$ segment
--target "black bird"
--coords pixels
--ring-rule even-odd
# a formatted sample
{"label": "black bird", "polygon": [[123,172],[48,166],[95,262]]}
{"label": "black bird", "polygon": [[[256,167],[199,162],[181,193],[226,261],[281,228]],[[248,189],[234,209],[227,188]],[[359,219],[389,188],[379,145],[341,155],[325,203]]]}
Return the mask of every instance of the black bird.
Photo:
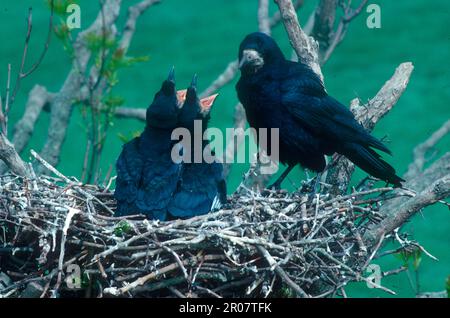
{"label": "black bird", "polygon": [[171,151],[174,143],[171,139],[172,130],[177,127],[179,104],[175,88],[174,69],[172,68],[167,79],[163,83],[161,89],[156,94],[152,103],[148,108],[146,114],[146,127],[142,134],[124,145],[116,164],[117,176],[116,182],[115,197],[117,201],[117,215],[127,215],[141,213],[152,219],[166,220],[167,214],[167,207],[176,189],[178,181],[181,175],[181,164],[173,161],[171,157]]}
{"label": "black bird", "polygon": [[239,64],[241,76],[236,86],[238,97],[244,107],[249,125],[257,130],[261,128],[279,128],[279,161],[289,167],[272,186],[279,189],[282,181],[297,164],[319,173],[325,169],[326,163],[324,155],[342,154],[362,169],[371,175],[399,187],[404,180],[397,176],[394,168],[382,159],[373,149],[377,149],[390,154],[390,150],[379,140],[371,135],[356,121],[352,112],[326,92],[320,78],[305,63],[286,60],[277,43],[269,35],[257,32],[248,35],[242,42],[239,49]]}
{"label": "black bird", "polygon": [[[190,133],[191,138],[190,142],[184,144],[190,144],[190,149],[182,149],[190,154],[190,162],[183,162],[182,175],[176,192],[172,200],[169,205],[168,210],[172,217],[177,218],[187,218],[208,213],[214,208],[226,203],[226,183],[223,176],[223,168],[221,163],[217,162],[205,161],[202,155],[204,150],[209,151],[214,157],[214,153],[210,150],[209,140],[203,140],[203,135],[207,127],[210,116],[211,107],[217,95],[213,95],[200,101],[197,95],[196,86],[197,78],[195,75],[191,84],[187,91],[185,101],[179,115],[179,127],[187,128]],[[200,162],[195,161],[194,151],[200,151],[197,157],[201,159]],[[201,129],[195,129],[194,122],[201,123]],[[202,146],[195,150],[196,140]]]}

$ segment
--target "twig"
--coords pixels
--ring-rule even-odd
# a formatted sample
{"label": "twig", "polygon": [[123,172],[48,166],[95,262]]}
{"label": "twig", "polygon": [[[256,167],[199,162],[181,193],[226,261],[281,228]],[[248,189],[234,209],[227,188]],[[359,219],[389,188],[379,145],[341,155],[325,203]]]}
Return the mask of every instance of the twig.
{"label": "twig", "polygon": [[259,0],[258,11],[258,25],[259,31],[267,34],[270,35],[271,31],[269,16],[269,0]]}
{"label": "twig", "polygon": [[297,15],[292,3],[291,0],[275,0],[279,8],[284,25],[289,37],[290,42],[300,60],[304,63],[311,67],[311,68],[320,78],[323,83],[323,77],[319,63],[318,50],[318,43],[311,37],[307,35],[302,29],[299,24]]}

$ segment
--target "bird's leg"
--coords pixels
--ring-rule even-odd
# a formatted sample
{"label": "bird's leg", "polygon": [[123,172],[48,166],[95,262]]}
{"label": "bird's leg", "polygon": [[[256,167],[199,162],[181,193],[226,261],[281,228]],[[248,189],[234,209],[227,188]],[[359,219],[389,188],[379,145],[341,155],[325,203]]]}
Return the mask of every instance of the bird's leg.
{"label": "bird's leg", "polygon": [[268,187],[269,189],[278,190],[281,188],[281,184],[283,181],[291,171],[294,167],[294,165],[289,165],[279,178],[271,185]]}

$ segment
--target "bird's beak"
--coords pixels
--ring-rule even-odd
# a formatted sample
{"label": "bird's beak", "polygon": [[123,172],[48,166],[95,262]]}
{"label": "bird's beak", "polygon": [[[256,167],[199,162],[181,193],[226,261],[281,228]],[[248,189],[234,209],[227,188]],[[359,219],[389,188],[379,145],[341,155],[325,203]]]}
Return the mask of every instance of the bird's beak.
{"label": "bird's beak", "polygon": [[260,53],[257,51],[253,49],[247,49],[243,51],[241,59],[239,62],[239,69],[241,69],[246,66],[249,65],[256,66],[254,67],[259,67],[263,65],[264,61]]}
{"label": "bird's beak", "polygon": [[190,86],[195,89],[197,88],[197,84],[198,78],[197,74],[194,74],[194,75],[191,82]]}
{"label": "bird's beak", "polygon": [[183,103],[184,102],[186,98],[187,90],[185,89],[181,90],[180,90],[176,92],[178,102],[181,103]]}
{"label": "bird's beak", "polygon": [[219,94],[215,94],[204,98],[200,100],[201,112],[204,113],[209,113],[213,104],[218,95]]}
{"label": "bird's beak", "polygon": [[172,82],[175,83],[175,69],[173,65],[169,72],[169,74],[167,80]]}

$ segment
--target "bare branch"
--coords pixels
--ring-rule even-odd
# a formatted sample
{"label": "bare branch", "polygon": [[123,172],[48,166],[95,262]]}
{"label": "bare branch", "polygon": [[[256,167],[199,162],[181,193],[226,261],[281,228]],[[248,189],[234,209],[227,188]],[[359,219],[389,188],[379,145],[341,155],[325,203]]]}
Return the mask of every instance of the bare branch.
{"label": "bare branch", "polygon": [[[71,70],[59,92],[55,94],[51,109],[51,116],[47,139],[45,144],[41,152],[41,156],[47,160],[51,165],[55,166],[58,164],[62,145],[65,139],[68,124],[73,110],[72,106],[73,102],[80,94],[84,76],[91,54],[87,46],[86,41],[87,36],[93,33],[100,34],[104,24],[108,29],[114,24],[119,15],[121,0],[106,0],[103,5],[104,13],[100,12],[89,28],[78,34],[77,38],[74,44],[74,62]],[[40,165],[36,171],[40,173],[46,170]],[[105,18],[103,22],[103,15]]]}
{"label": "bare branch", "polygon": [[362,10],[367,3],[367,0],[361,0],[360,5],[356,9],[352,9],[350,5],[351,1],[345,6],[343,6],[344,11],[344,15],[341,19],[336,31],[335,31],[330,44],[323,48],[326,50],[324,51],[321,49],[321,63],[322,65],[326,63],[337,46],[341,43],[345,36],[348,29],[348,26],[351,21],[360,14]]}
{"label": "bare branch", "polygon": [[14,148],[14,145],[8,140],[4,134],[0,132],[0,158],[7,166],[14,173],[21,176],[26,176],[30,177],[31,175],[29,170],[24,162],[20,157]]}
{"label": "bare branch", "polygon": [[22,118],[18,121],[14,127],[14,135],[12,141],[18,153],[21,153],[28,143],[32,135],[34,130],[35,124],[44,106],[51,103],[54,95],[48,92],[45,87],[36,84],[30,92],[29,95]]}
{"label": "bare branch", "polygon": [[8,116],[10,108],[10,90],[11,70],[11,64],[8,64],[7,71],[7,78],[6,91],[4,111],[3,109],[3,105],[1,105],[0,110],[1,114],[0,115],[2,132],[7,136],[8,134]]}
{"label": "bare branch", "polygon": [[137,19],[150,7],[155,4],[161,3],[161,0],[145,0],[140,2],[133,6],[129,7],[128,12],[128,16],[123,32],[121,40],[119,46],[122,50],[127,51],[130,45],[133,36],[135,32],[136,28]]}
{"label": "bare branch", "polygon": [[[450,175],[448,175],[436,181],[425,189],[411,198],[395,209],[394,213],[390,212],[391,216],[386,218],[379,224],[365,234],[365,240],[371,245],[378,240],[383,235],[391,232],[402,225],[412,216],[418,211],[441,200],[450,196]],[[385,207],[382,207],[380,211],[383,214]]]}
{"label": "bare branch", "polygon": [[233,80],[238,70],[238,60],[236,59],[228,64],[226,68],[223,73],[218,76],[209,86],[208,88],[203,91],[200,95],[201,98],[206,97],[213,94],[217,91],[222,87],[227,84]]}
{"label": "bare branch", "polygon": [[414,177],[421,173],[426,162],[427,161],[426,156],[429,151],[434,148],[435,145],[445,136],[450,132],[450,120],[448,120],[436,131],[425,141],[417,146],[414,150],[413,155],[414,153],[414,158],[413,162],[409,165],[407,173],[404,175],[405,179],[409,179]]}
{"label": "bare branch", "polygon": [[275,0],[279,8],[284,25],[289,37],[291,45],[295,50],[299,60],[311,67],[312,70],[320,77],[323,83],[323,77],[319,63],[318,50],[318,43],[311,37],[306,34],[299,25],[297,14],[292,4],[291,0]]}
{"label": "bare branch", "polygon": [[[353,100],[350,108],[354,114],[356,119],[370,132],[379,120],[391,110],[405,90],[407,86],[414,67],[410,61],[399,65],[391,79],[386,82],[374,98],[369,101],[366,105],[360,105],[358,100]],[[333,161],[327,174],[326,183],[333,185],[329,192],[335,194],[344,193],[347,188],[354,170],[354,165],[347,158],[337,155],[333,155]]]}
{"label": "bare branch", "polygon": [[269,0],[259,0],[258,13],[258,27],[259,31],[267,34],[270,35],[271,31],[269,16]]}
{"label": "bare branch", "polygon": [[146,109],[142,108],[135,108],[119,107],[115,109],[115,116],[119,117],[120,118],[130,118],[137,119],[143,121],[147,120],[146,119]]}
{"label": "bare branch", "polygon": [[236,140],[231,141],[227,146],[225,151],[224,158],[223,173],[225,179],[230,174],[232,166],[230,162],[233,162],[234,156],[237,152],[245,137],[243,131],[245,128],[246,122],[246,118],[245,111],[242,104],[238,103],[235,107],[234,116],[234,126],[233,124]]}
{"label": "bare branch", "polygon": [[314,14],[314,24],[312,30],[312,36],[318,41],[319,45],[319,54],[321,57],[328,47],[329,47],[333,32],[336,14],[336,10],[338,2],[337,0],[321,0]]}
{"label": "bare branch", "polygon": [[[32,65],[28,71],[24,70],[28,51],[28,47],[31,36],[32,26],[32,9],[30,6],[27,22],[27,34],[25,39],[25,43],[20,68],[17,77],[13,92],[11,96],[10,104],[14,103],[16,95],[20,88],[20,84],[22,79],[28,76],[36,70],[43,60],[48,50],[50,44],[52,32],[53,25],[54,7],[54,0],[51,0],[50,5],[50,14],[48,31],[46,40],[44,44],[44,48],[41,54],[36,62]],[[6,112],[6,116],[8,115]]]}

